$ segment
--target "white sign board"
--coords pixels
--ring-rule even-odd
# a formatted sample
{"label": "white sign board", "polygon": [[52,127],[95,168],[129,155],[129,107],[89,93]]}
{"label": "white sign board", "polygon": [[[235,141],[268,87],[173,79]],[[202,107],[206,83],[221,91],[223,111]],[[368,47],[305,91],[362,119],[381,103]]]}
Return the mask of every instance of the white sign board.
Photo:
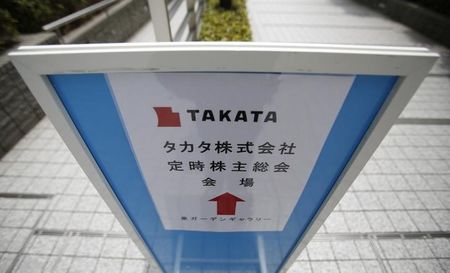
{"label": "white sign board", "polygon": [[332,211],[389,130],[438,57],[424,48],[360,47],[353,46],[237,43],[159,43],[141,45],[131,44],[85,45],[25,47],[10,55],[16,67],[87,175],[128,233],[147,257],[164,272],[186,273],[195,271],[273,273],[286,271]]}
{"label": "white sign board", "polygon": [[[353,76],[286,75],[272,74],[224,73],[110,73],[108,78],[136,157],[162,221],[166,229],[204,231],[279,231],[283,229],[300,196],[344,100],[354,80]],[[239,218],[254,218],[254,221],[239,221]],[[226,217],[226,221],[214,220],[217,216]],[[194,216],[198,221],[185,221]],[[210,201],[217,196],[218,201]],[[249,96],[244,92],[253,92]]]}

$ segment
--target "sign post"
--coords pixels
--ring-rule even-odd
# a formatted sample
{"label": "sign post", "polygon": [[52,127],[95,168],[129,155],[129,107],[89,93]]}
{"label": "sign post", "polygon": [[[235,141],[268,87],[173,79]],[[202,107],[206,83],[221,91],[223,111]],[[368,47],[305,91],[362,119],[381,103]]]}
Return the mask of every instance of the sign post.
{"label": "sign post", "polygon": [[118,219],[146,256],[157,264],[163,272],[181,272],[206,270],[243,271],[269,273],[286,271],[334,208],[389,130],[437,58],[436,54],[421,48],[358,47],[281,44],[215,43],[177,44],[47,46],[22,48],[10,55],[15,65],[78,161]]}

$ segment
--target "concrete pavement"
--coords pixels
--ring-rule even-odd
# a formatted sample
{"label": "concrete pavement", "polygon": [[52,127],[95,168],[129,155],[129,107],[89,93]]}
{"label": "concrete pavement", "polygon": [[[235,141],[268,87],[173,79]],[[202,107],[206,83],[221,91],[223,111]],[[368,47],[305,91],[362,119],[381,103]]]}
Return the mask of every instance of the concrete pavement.
{"label": "concrete pavement", "polygon": [[325,223],[319,233],[291,269],[292,273],[305,272],[450,272],[450,92],[450,51],[408,28],[349,0],[247,0],[254,41],[269,42],[333,43],[358,45],[413,46],[425,46],[441,54],[441,58],[432,70],[397,122],[351,188]]}

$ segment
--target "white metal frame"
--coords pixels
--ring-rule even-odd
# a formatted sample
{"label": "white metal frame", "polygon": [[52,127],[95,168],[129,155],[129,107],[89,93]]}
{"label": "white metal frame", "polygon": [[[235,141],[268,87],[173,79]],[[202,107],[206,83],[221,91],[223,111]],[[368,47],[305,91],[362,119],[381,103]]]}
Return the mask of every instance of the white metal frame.
{"label": "white metal frame", "polygon": [[439,56],[423,48],[350,46],[302,44],[242,43],[155,43],[153,44],[104,44],[22,47],[9,55],[17,69],[36,98],[97,190],[128,233],[149,260],[156,261],[131,222],[82,139],[46,76],[52,74],[83,73],[96,73],[144,71],[154,72],[161,71],[214,71],[263,72],[293,72],[298,73],[368,75],[396,75],[400,78],[347,165],[327,198],[290,255],[280,271],[285,272],[312,238],[355,179],[389,130]]}

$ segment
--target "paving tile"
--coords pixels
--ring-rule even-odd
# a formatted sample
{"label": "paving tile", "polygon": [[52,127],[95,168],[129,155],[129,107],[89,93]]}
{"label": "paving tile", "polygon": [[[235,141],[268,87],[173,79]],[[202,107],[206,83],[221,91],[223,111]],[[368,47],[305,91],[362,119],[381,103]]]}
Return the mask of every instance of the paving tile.
{"label": "paving tile", "polygon": [[128,238],[106,238],[104,244],[104,245],[101,256],[103,257],[112,258],[124,258],[127,248],[128,248],[129,240]]}
{"label": "paving tile", "polygon": [[71,265],[68,272],[71,273],[85,273],[94,272],[97,263],[97,259],[93,258],[74,257],[72,261]]}
{"label": "paving tile", "polygon": [[418,191],[427,190],[431,190],[429,183],[424,178],[424,176],[420,175],[412,174],[414,175],[406,175],[404,176],[409,185],[410,185],[411,189]]}
{"label": "paving tile", "polygon": [[351,192],[347,192],[340,201],[339,204],[340,208],[344,211],[348,211],[361,210],[361,207],[355,193]]}
{"label": "paving tile", "polygon": [[19,252],[24,246],[28,240],[31,234],[32,234],[32,230],[30,229],[18,229],[16,234],[14,238],[10,243],[8,247],[7,251],[12,252]]}
{"label": "paving tile", "polygon": [[311,267],[309,262],[294,262],[294,264],[289,268],[288,273],[312,273]]}
{"label": "paving tile", "polygon": [[372,192],[357,192],[356,195],[363,210],[379,210],[383,209],[382,205],[379,202],[376,193]]}
{"label": "paving tile", "polygon": [[311,262],[311,266],[314,273],[339,273],[339,269],[337,263],[334,261],[324,261],[320,262],[316,261],[318,262]]}
{"label": "paving tile", "polygon": [[103,248],[105,240],[105,238],[101,237],[83,237],[82,239],[81,237],[81,242],[77,252],[77,255],[82,256],[95,257],[99,257]]}
{"label": "paving tile", "polygon": [[445,238],[436,238],[432,239],[428,239],[426,240],[432,251],[436,258],[450,258],[450,240]]}
{"label": "paving tile", "polygon": [[441,176],[437,175],[424,175],[423,177],[426,182],[429,186],[429,189],[435,191],[448,191],[450,190],[450,186]]}
{"label": "paving tile", "polygon": [[39,211],[30,211],[26,220],[23,224],[22,227],[27,228],[33,228],[38,222],[43,214],[43,212]]}
{"label": "paving tile", "polygon": [[54,236],[33,236],[30,241],[31,241],[31,245],[30,243],[25,250],[25,253],[32,254],[46,254],[48,255],[52,253],[54,249],[58,239],[58,237]]}
{"label": "paving tile", "polygon": [[18,231],[17,229],[9,228],[0,228],[0,239],[1,237],[0,244],[0,252],[3,252],[7,250],[9,245],[16,235]]}
{"label": "paving tile", "polygon": [[96,209],[97,212],[102,212],[111,213],[111,211],[107,205],[103,200],[100,200],[100,201]]}
{"label": "paving tile", "polygon": [[133,241],[130,240],[126,251],[126,257],[128,258],[139,259],[143,259],[144,257],[140,250],[138,248]]}
{"label": "paving tile", "polygon": [[371,186],[374,191],[391,191],[392,189],[385,175],[371,175],[369,176],[368,177],[368,182],[369,180]]}
{"label": "paving tile", "polygon": [[406,192],[401,191],[396,193],[400,200],[400,201],[405,208],[405,209],[410,210],[421,209],[425,209],[425,207],[420,200],[415,192],[408,191]]}
{"label": "paving tile", "polygon": [[81,212],[76,212],[72,213],[71,217],[67,226],[67,229],[74,230],[88,230],[88,228],[92,220],[94,214],[93,213]]}
{"label": "paving tile", "polygon": [[100,198],[96,196],[81,196],[79,200],[78,205],[76,208],[77,211],[81,211],[90,212],[96,211],[96,210],[100,203]]}
{"label": "paving tile", "polygon": [[450,260],[448,259],[439,259],[439,262],[441,266],[444,270],[446,273],[450,272],[449,267],[450,269]]}
{"label": "paving tile", "polygon": [[414,260],[414,262],[417,268],[420,273],[443,273],[445,272],[442,266],[437,259],[416,259],[418,260]]}
{"label": "paving tile", "polygon": [[80,199],[80,197],[79,196],[67,195],[62,195],[58,197],[60,198],[59,199],[55,206],[53,208],[54,210],[69,211],[73,211],[78,204]]}
{"label": "paving tile", "polygon": [[440,229],[433,218],[432,217],[429,211],[408,211],[408,212],[412,219],[415,225],[419,230],[420,231],[424,232],[428,232],[439,231]]}
{"label": "paving tile", "polygon": [[345,221],[344,214],[341,212],[336,212],[336,211],[331,213],[324,223],[326,228],[327,232],[332,233],[342,233],[349,232],[349,229]]}
{"label": "paving tile", "polygon": [[112,227],[111,230],[112,233],[126,234],[126,232],[120,223],[117,219],[114,219],[114,222]]}
{"label": "paving tile", "polygon": [[332,242],[332,246],[336,260],[359,260],[360,258],[360,254],[359,256],[358,250],[354,242],[355,241],[347,240],[344,240],[340,241],[334,241]]}
{"label": "paving tile", "polygon": [[43,269],[48,259],[48,256],[30,255],[23,255],[20,261],[14,269],[13,272],[18,273],[26,273],[37,272],[35,273],[43,272]]}
{"label": "paving tile", "polygon": [[367,176],[360,176],[362,175],[358,176],[354,182],[351,187],[352,190],[357,191],[368,191],[373,190]]}
{"label": "paving tile", "polygon": [[381,232],[391,232],[395,231],[395,229],[389,218],[387,212],[383,211],[366,211],[365,214],[368,220],[370,225],[374,231]]}
{"label": "paving tile", "polygon": [[86,189],[88,183],[90,183],[88,180],[80,179],[76,180],[71,180],[70,184],[68,186],[65,190],[64,194],[71,195],[82,195]]}
{"label": "paving tile", "polygon": [[49,256],[47,261],[42,271],[45,272],[51,272],[53,273],[56,266],[59,261],[60,260],[58,256]]}
{"label": "paving tile", "polygon": [[113,215],[111,214],[99,213],[94,214],[94,215],[89,228],[91,230],[107,232],[111,230],[113,224],[115,219]]}
{"label": "paving tile", "polygon": [[409,258],[409,254],[402,240],[398,239],[394,239],[392,240],[379,240],[378,243],[381,249],[383,258],[390,259],[400,259]]}
{"label": "paving tile", "polygon": [[415,265],[414,261],[410,260],[390,260],[389,263],[393,273],[418,273],[418,271]]}
{"label": "paving tile", "polygon": [[121,273],[144,273],[144,272],[146,268],[146,264],[144,260],[124,260]]}
{"label": "paving tile", "polygon": [[307,249],[309,256],[310,260],[332,260],[334,259],[333,250],[332,250],[330,242],[319,242],[313,241],[308,244]]}
{"label": "paving tile", "polygon": [[51,212],[50,215],[43,225],[44,228],[49,229],[57,229],[64,230],[66,227],[69,221],[71,216],[71,212],[62,212],[54,211],[56,212]]}
{"label": "paving tile", "polygon": [[306,248],[305,249],[304,248],[298,257],[297,256],[297,261],[308,261],[310,260],[308,252]]}
{"label": "paving tile", "polygon": [[7,227],[24,227],[27,220],[27,217],[30,215],[31,211],[27,210],[11,210],[7,217],[3,220],[2,225],[2,226]]}
{"label": "paving tile", "polygon": [[363,260],[363,263],[366,270],[366,272],[371,273],[384,273],[386,272],[383,267],[382,267],[378,261],[374,260]]}
{"label": "paving tile", "polygon": [[417,229],[410,217],[406,211],[388,211],[388,215],[390,219],[396,230],[396,231],[403,232],[410,232],[417,231]]}
{"label": "paving tile", "polygon": [[[402,175],[389,175],[385,177],[393,190],[401,191],[403,190],[404,191],[411,190],[410,186],[406,180]],[[410,164],[409,161],[405,160],[397,160],[393,162],[395,163],[393,164],[404,166]],[[413,168],[411,169],[406,170],[408,171],[404,171],[404,173],[414,173],[414,169]]]}
{"label": "paving tile", "polygon": [[397,195],[393,192],[379,192],[377,193],[378,199],[385,210],[399,210],[404,209],[404,208]]}
{"label": "paving tile", "polygon": [[355,244],[358,250],[361,259],[367,260],[376,259],[377,257],[375,253],[373,247],[372,249],[371,243],[367,240],[357,240],[356,239]]}
{"label": "paving tile", "polygon": [[434,192],[429,191],[427,192],[417,192],[417,195],[420,201],[423,203],[426,208],[431,210],[434,209],[445,209],[445,206],[442,204],[434,193]]}
{"label": "paving tile", "polygon": [[434,210],[430,211],[430,213],[433,218],[439,226],[442,231],[449,231],[450,229],[450,211],[446,210]]}
{"label": "paving tile", "polygon": [[[18,198],[15,204],[14,209],[23,210],[30,210],[34,209],[34,208],[38,202],[38,200],[36,199],[20,199]],[[21,192],[23,192],[22,190]]]}
{"label": "paving tile", "polygon": [[16,254],[4,253],[2,254],[0,254],[0,272],[7,272],[7,271],[11,266],[13,262],[17,255]]}
{"label": "paving tile", "polygon": [[351,232],[356,233],[365,233],[370,232],[372,231],[368,222],[363,212],[345,212],[344,215],[346,222],[348,225]]}
{"label": "paving tile", "polygon": [[366,272],[364,265],[362,261],[338,261],[339,269],[341,273],[351,273],[355,272],[362,273]]}
{"label": "paving tile", "polygon": [[22,178],[16,178],[10,185],[10,186],[5,192],[13,193],[17,193],[26,192],[27,188],[30,187],[31,184],[33,180],[30,178],[24,177],[20,177]]}
{"label": "paving tile", "polygon": [[2,223],[5,218],[6,218],[9,213],[9,210],[5,209],[0,209],[0,228],[2,225]]}
{"label": "paving tile", "polygon": [[58,244],[57,249],[58,247],[60,253],[67,256],[75,256],[81,244],[81,242],[80,238],[74,237],[63,237],[63,239],[58,241]]}
{"label": "paving tile", "polygon": [[435,192],[435,194],[441,203],[444,205],[445,209],[449,210],[450,208],[450,191],[438,191],[440,192]]}
{"label": "paving tile", "polygon": [[95,270],[96,273],[118,273],[121,271],[122,263],[124,261],[117,259],[110,259],[100,258],[98,261],[97,266]]}
{"label": "paving tile", "polygon": [[409,257],[414,258],[433,258],[434,256],[426,241],[423,239],[409,239],[403,241],[404,245],[409,253]]}

